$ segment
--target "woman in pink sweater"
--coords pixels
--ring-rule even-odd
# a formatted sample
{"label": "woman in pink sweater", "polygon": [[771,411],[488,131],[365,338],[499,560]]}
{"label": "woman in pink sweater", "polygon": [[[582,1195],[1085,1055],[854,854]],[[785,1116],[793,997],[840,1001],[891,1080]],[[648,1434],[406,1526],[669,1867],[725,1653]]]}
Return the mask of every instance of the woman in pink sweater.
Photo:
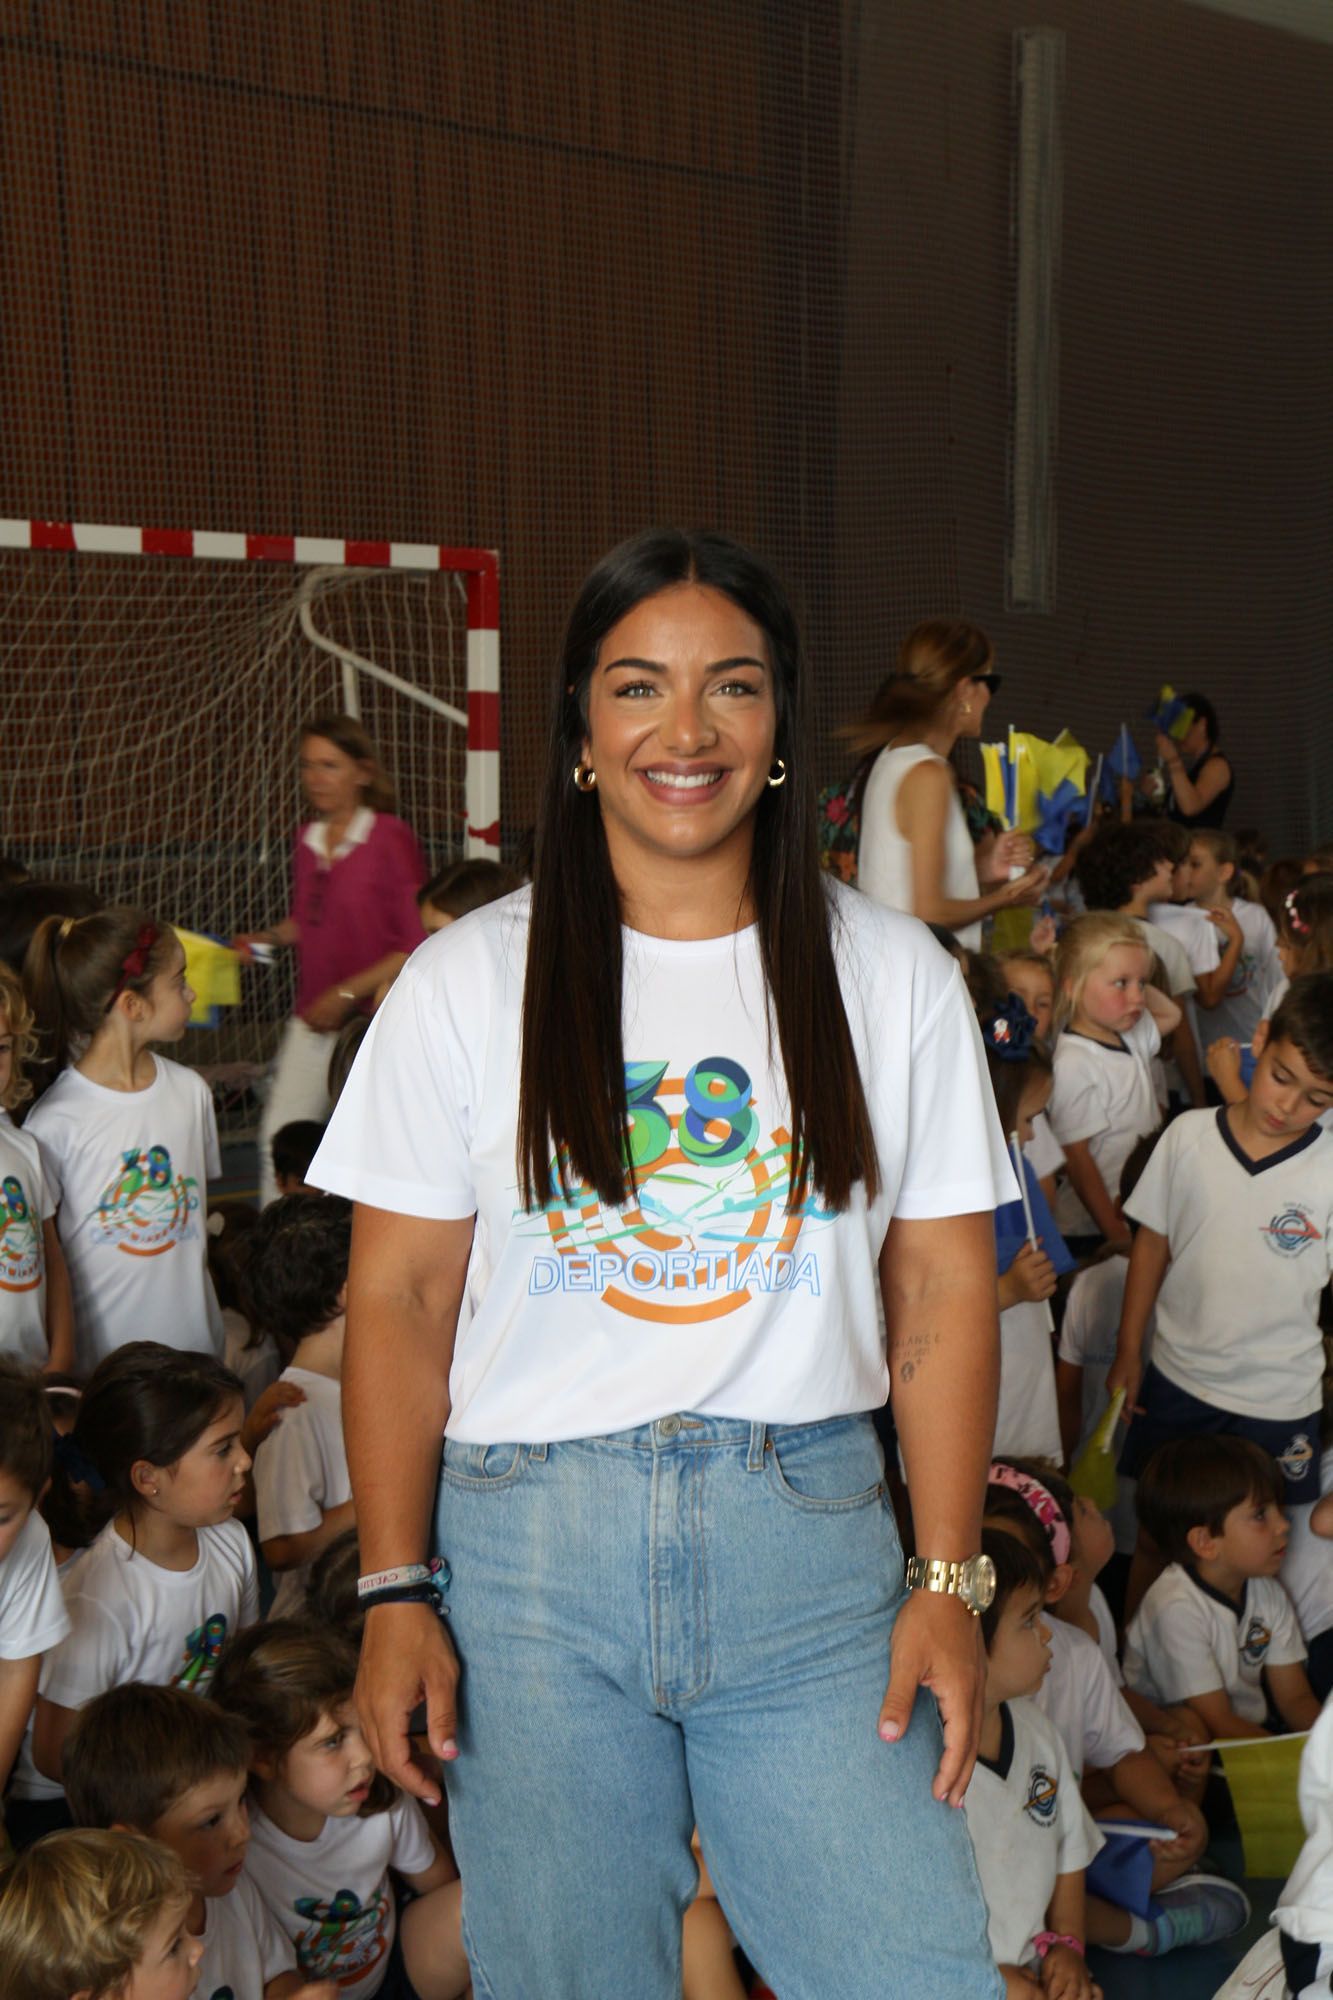
{"label": "woman in pink sweater", "polygon": [[260,1132],[261,1203],[275,1196],[271,1151],[272,1135],[292,1119],[325,1119],[330,1108],[327,1080],[329,1057],[338,1031],[356,1011],[369,1012],[379,988],[391,981],[424,934],[416,896],[428,872],[414,834],[394,813],[395,793],[366,732],[355,718],[330,713],[310,720],[300,739],[300,776],[303,791],[316,816],[295,836],[291,914],[270,929],[236,940],[241,949],[260,943],[294,947],[297,957],[295,1008],[280,1044]]}

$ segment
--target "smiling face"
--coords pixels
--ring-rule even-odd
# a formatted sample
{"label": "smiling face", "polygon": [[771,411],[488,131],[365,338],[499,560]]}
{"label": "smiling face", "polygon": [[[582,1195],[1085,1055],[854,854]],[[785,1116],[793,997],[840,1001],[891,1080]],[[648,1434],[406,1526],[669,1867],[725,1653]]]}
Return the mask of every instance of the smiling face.
{"label": "smiling face", "polygon": [[729,858],[748,876],[754,817],[773,763],[776,728],[774,681],[766,641],[758,625],[723,593],[709,586],[681,583],[641,601],[605,635],[588,686],[583,762],[594,771],[607,840],[617,879],[662,861],[686,864]]}
{"label": "smiling face", "polygon": [[240,1439],[245,1407],[240,1397],[226,1401],[190,1449],[171,1467],[158,1467],[143,1459],[132,1468],[133,1483],[141,1505],[164,1514],[177,1525],[197,1529],[217,1525],[232,1517],[252,1462]]}
{"label": "smiling face", "polygon": [[204,1898],[226,1896],[235,1886],[241,1872],[250,1837],[249,1817],[245,1801],[248,1771],[220,1772],[187,1789],[147,1831],[173,1849],[198,1882]]}
{"label": "smiling face", "polygon": [[331,1712],[320,1717],[317,1727],[296,1742],[281,1761],[277,1771],[278,1782],[305,1808],[332,1818],[351,1817],[358,1813],[366,1801],[374,1771],[373,1761],[360,1727],[354,1704],[350,1697]]}
{"label": "smiling face", "polygon": [[1151,967],[1151,956],[1146,946],[1115,944],[1110,947],[1102,961],[1086,974],[1076,1003],[1075,1017],[1082,1016],[1096,1027],[1118,1034],[1128,1032],[1142,1016],[1146,1004],[1145,993]]}

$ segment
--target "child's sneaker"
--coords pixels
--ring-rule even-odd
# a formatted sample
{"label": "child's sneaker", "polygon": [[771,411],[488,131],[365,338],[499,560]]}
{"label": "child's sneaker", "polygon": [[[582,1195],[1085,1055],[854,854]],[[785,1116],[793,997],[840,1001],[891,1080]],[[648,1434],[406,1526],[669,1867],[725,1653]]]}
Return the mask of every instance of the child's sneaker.
{"label": "child's sneaker", "polygon": [[1154,1895],[1162,1913],[1148,1923],[1154,1939],[1136,1955],[1156,1956],[1186,1945],[1202,1944],[1230,1937],[1244,1928],[1250,1917],[1251,1906],[1243,1891],[1226,1877],[1195,1872],[1184,1875]]}

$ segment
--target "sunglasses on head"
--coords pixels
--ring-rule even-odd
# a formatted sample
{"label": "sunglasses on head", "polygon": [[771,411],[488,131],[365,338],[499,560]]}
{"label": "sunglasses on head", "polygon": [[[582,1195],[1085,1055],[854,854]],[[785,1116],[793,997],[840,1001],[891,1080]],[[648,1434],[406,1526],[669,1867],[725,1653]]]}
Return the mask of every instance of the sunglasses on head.
{"label": "sunglasses on head", "polygon": [[984,685],[993,696],[1002,684],[1002,677],[998,672],[991,671],[973,675],[969,677],[976,684]]}

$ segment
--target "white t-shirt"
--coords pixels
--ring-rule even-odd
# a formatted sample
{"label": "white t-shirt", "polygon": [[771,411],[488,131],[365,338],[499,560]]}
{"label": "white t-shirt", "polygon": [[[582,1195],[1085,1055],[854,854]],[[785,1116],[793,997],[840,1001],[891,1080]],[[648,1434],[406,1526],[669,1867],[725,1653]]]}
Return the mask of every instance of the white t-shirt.
{"label": "white t-shirt", "polygon": [[[1169,935],[1184,951],[1192,977],[1190,991],[1197,987],[1197,976],[1215,970],[1220,961],[1222,949],[1221,934],[1197,905],[1157,902],[1150,905],[1147,923],[1149,929]],[[1154,939],[1154,950],[1159,948]]]}
{"label": "white t-shirt", "polygon": [[1039,1691],[1033,1699],[1061,1736],[1079,1784],[1086,1768],[1105,1769],[1146,1747],[1145,1735],[1124,1699],[1098,1642],[1082,1629],[1055,1618],[1045,1620],[1051,1635],[1051,1666]]}
{"label": "white t-shirt", "polygon": [[[920,763],[933,761],[943,764],[953,785],[953,768],[926,744],[916,743],[883,749],[872,766],[865,785],[861,805],[857,873],[857,886],[880,905],[910,914],[914,909],[913,849],[900,832],[896,814],[899,789],[904,778]],[[974,846],[956,790],[946,819],[942,892],[947,899],[975,902],[980,896]],[[965,950],[980,950],[982,942],[982,926],[979,920],[954,930]]]}
{"label": "white t-shirt", "polygon": [[262,2000],[267,1982],[297,1968],[294,1947],[267,1908],[252,1879],[244,1870],[228,1895],[205,1899],[204,1949],[194,2000]]}
{"label": "white t-shirt", "polygon": [[1000,1381],[993,1453],[1062,1460],[1063,1456],[1055,1381],[1053,1345],[1044,1302],[1021,1301],[1000,1313]]}
{"label": "white t-shirt", "polygon": [[256,1562],[246,1529],[235,1520],[198,1530],[198,1559],[188,1571],[168,1570],[134,1553],[110,1522],[67,1575],[65,1594],[72,1630],[44,1661],[39,1691],[54,1704],[75,1710],[109,1687],[136,1680],[208,1692],[225,1638],[258,1619]]}
{"label": "white t-shirt", "polygon": [[248,1415],[261,1394],[278,1379],[282,1366],[276,1343],[271,1334],[262,1334],[256,1344],[250,1346],[251,1326],[244,1316],[234,1308],[223,1308],[221,1315],[224,1333],[224,1362],[242,1383],[245,1409]]}
{"label": "white t-shirt", "polygon": [[1333,1943],[1333,1698],[1324,1707],[1302,1751],[1298,1784],[1298,1801],[1306,1837],[1297,1861],[1277,1902],[1274,1917],[1282,1932],[1299,1943],[1315,1945]]}
{"label": "white t-shirt", "polygon": [[1097,1642],[1117,1687],[1124,1687],[1124,1677],[1118,1654],[1118,1638],[1114,1619],[1107,1601],[1099,1586],[1093,1583],[1090,1589],[1089,1605],[1098,1627],[1098,1637]]}
{"label": "white t-shirt", "polygon": [[[1118,1253],[1077,1273],[1071,1285],[1060,1330],[1057,1351],[1059,1359],[1082,1370],[1082,1410],[1079,1440],[1070,1458],[1075,1461],[1106,1412],[1106,1379],[1115,1356],[1129,1259]],[[1117,1551],[1132,1554],[1137,1544],[1138,1526],[1134,1503],[1135,1481],[1119,1472],[1116,1500],[1108,1515],[1115,1533]],[[1142,1345],[1145,1368],[1150,1357],[1154,1322],[1151,1314]],[[1118,1463],[1124,1440],[1124,1431],[1118,1426],[1113,1448]]]}
{"label": "white t-shirt", "polygon": [[196,1073],[157,1055],[154,1081],[145,1091],[127,1092],[105,1088],[67,1067],[35,1106],[24,1129],[37,1138],[58,1214],[58,1227],[73,1289],[78,1373],[87,1375],[101,1359],[129,1340],[152,1339],[177,1349],[223,1352],[222,1321],[207,1268],[203,1223],[206,1180],[221,1173],[215,1116],[209,1089]]}
{"label": "white t-shirt", "polygon": [[1276,949],[1276,931],[1264,906],[1238,897],[1231,900],[1231,912],[1241,927],[1244,943],[1223,999],[1202,1017],[1201,1027],[1205,1044],[1226,1036],[1246,1045],[1263,1014],[1263,1001],[1275,984],[1284,977]]}
{"label": "white t-shirt", "polygon": [[1003,1704],[1001,1756],[993,1763],[979,1758],[963,1802],[988,1915],[988,1936],[997,1964],[1022,1965],[1034,1963],[1033,1939],[1047,1928],[1047,1912],[1059,1876],[1085,1869],[1104,1843],[1081,1798],[1064,1743],[1054,1727],[1029,1698]]}
{"label": "white t-shirt", "polygon": [[1127,1630],[1124,1659],[1125,1681],[1137,1692],[1165,1707],[1222,1689],[1236,1714],[1261,1725],[1267,1712],[1261,1677],[1264,1668],[1305,1663],[1306,1651],[1291,1601],[1275,1578],[1249,1578],[1240,1608],[1174,1562],[1148,1590]]}
{"label": "white t-shirt", "polygon": [[313,1183],[400,1215],[477,1220],[450,1381],[449,1436],[466,1442],[549,1441],[615,1432],[679,1410],[772,1422],[814,1421],[882,1406],[889,1378],[876,1309],[878,1259],[891,1216],[925,1218],[988,1210],[1017,1196],[972,1011],[958,969],[920,924],[837,884],[829,888],[842,993],[878,1148],[880,1191],[869,1208],[859,1186],[844,1214],[826,1214],[813,1197],[789,1216],[786,1080],[771,1066],[766,997],[756,929],[706,941],[670,941],[624,932],[624,1043],[634,1141],[640,1156],[637,1203],[609,1210],[586,1188],[529,1213],[520,1206],[515,1168],[516,1088],[530,891],[490,904],[431,937],[413,956],[375,1017],[309,1174]]}
{"label": "white t-shirt", "polygon": [[[290,1381],[305,1390],[306,1402],[284,1410],[279,1423],[257,1450],[254,1473],[260,1543],[279,1537],[309,1532],[319,1526],[324,1513],[352,1497],[341,1423],[341,1393],[339,1381],[303,1368],[288,1367],[279,1379]],[[302,1613],[311,1564],[280,1572],[270,1617],[286,1617]]]}
{"label": "white t-shirt", "polygon": [[[1052,1129],[1063,1147],[1085,1140],[1113,1202],[1117,1197],[1120,1171],[1138,1139],[1158,1128],[1162,1114],[1153,1079],[1152,1064],[1162,1042],[1152,1015],[1146,1010],[1136,1024],[1112,1046],[1066,1028],[1057,1039],[1054,1052],[1054,1077],[1048,1112]],[[1055,1215],[1057,1225],[1065,1235],[1095,1235],[1098,1228],[1068,1179],[1058,1188]]]}
{"label": "white t-shirt", "polygon": [[[1307,1645],[1333,1626],[1333,1539],[1313,1533],[1310,1525],[1311,1507],[1303,1505],[1289,1509],[1290,1534],[1279,1577],[1295,1608],[1300,1629]],[[1319,1495],[1333,1488],[1333,1446],[1323,1452],[1320,1462],[1318,1487],[1309,1496],[1311,1503]]]}
{"label": "white t-shirt", "polygon": [[8,1113],[0,1109],[0,1350],[41,1367],[50,1359],[46,1320],[46,1277],[43,1224],[56,1213],[56,1205],[47,1184],[37,1141],[31,1133],[14,1125]]}
{"label": "white t-shirt", "polygon": [[34,1507],[8,1555],[0,1563],[0,1660],[25,1660],[47,1652],[61,1642],[71,1629],[46,1523]]}
{"label": "white t-shirt", "polygon": [[1032,1135],[1023,1150],[1026,1159],[1038,1181],[1045,1181],[1054,1176],[1065,1163],[1065,1154],[1051,1128],[1047,1113],[1043,1110],[1032,1119]]}
{"label": "white t-shirt", "polygon": [[436,1850],[418,1802],[402,1794],[386,1812],[349,1818],[328,1818],[316,1840],[303,1843],[286,1834],[256,1805],[251,1808],[251,1842],[246,1865],[266,1905],[296,1951],[297,1961],[307,1981],[336,1980],[340,2000],[363,2000],[377,1992],[385,1973],[397,1926],[396,1900],[387,1874],[390,1867],[404,1875],[423,1874],[434,1862]]}
{"label": "white t-shirt", "polygon": [[1254,1163],[1239,1149],[1224,1109],[1184,1112],[1163,1133],[1126,1207],[1130,1217],[1167,1237],[1171,1259],[1156,1300],[1153,1363],[1167,1379],[1209,1405],[1245,1415],[1279,1421],[1307,1415],[1320,1407],[1323,1349],[1317,1322],[1319,1294],[1333,1270],[1333,1137],[1316,1127],[1269,1159]]}

